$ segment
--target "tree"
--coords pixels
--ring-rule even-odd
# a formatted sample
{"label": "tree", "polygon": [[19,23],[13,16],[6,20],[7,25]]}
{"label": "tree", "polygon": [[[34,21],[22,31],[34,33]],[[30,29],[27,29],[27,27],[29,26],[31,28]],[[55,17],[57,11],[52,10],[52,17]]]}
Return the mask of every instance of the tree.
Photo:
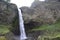
{"label": "tree", "polygon": [[44,0],[48,2],[53,2],[51,1],[55,2],[59,2],[60,0]]}
{"label": "tree", "polygon": [[10,2],[10,0],[9,0],[5,0],[3,1]]}
{"label": "tree", "polygon": [[10,2],[10,0],[0,0],[1,1]]}

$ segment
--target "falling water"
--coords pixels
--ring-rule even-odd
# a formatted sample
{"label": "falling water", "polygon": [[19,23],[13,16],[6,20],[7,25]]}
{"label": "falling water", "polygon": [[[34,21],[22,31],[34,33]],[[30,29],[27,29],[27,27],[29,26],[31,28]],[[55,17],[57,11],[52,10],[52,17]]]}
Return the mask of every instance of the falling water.
{"label": "falling water", "polygon": [[19,19],[20,31],[21,35],[20,36],[20,40],[24,40],[27,39],[24,27],[24,23],[21,11],[22,10],[18,9],[19,13]]}

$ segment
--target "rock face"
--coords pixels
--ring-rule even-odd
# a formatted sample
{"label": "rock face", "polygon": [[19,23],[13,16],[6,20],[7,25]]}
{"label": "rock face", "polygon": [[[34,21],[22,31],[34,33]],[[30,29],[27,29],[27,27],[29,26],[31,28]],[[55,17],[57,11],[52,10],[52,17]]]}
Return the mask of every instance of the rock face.
{"label": "rock face", "polygon": [[17,6],[14,4],[9,3],[2,1],[0,1],[0,24],[11,24],[11,23],[13,19],[17,13]]}
{"label": "rock face", "polygon": [[[36,1],[34,2],[33,2],[31,7],[30,8],[26,7],[23,7],[19,8],[23,11],[22,12],[25,24],[25,26],[26,30],[34,28],[42,25],[43,24],[51,24],[55,23],[59,18],[60,20],[60,2],[44,2]],[[37,2],[37,3],[36,4],[36,2]]]}
{"label": "rock face", "polygon": [[60,19],[60,6],[59,2],[49,2],[51,3],[46,2],[42,2],[36,3],[35,1],[36,5],[34,3],[32,4],[36,6],[31,6],[30,8],[26,7],[22,7],[21,9],[23,14],[23,16],[25,23],[29,23],[30,21],[42,23],[47,23],[52,24],[50,23],[55,23],[55,22],[59,17]]}
{"label": "rock face", "polygon": [[[11,26],[10,31],[14,32],[13,33],[17,32],[16,33],[18,32],[16,30],[20,31],[18,30],[19,28],[20,27],[15,25],[19,25],[18,22],[17,23],[15,18],[18,18],[18,17],[17,13],[18,15],[18,10],[16,5],[11,3],[8,3],[4,1],[0,1],[0,26],[1,24],[4,25],[11,25],[12,23],[12,28]],[[16,24],[13,25],[14,22]],[[18,28],[17,30],[16,28],[17,28]],[[17,20],[18,20],[19,19],[17,19]],[[16,16],[17,16],[17,17],[16,17]]]}
{"label": "rock face", "polygon": [[[51,24],[56,22],[56,19],[57,21],[60,17],[60,2],[44,2],[37,1],[33,2],[31,7],[30,8],[28,7],[22,7],[20,8],[23,15],[24,23],[26,31],[30,29],[32,29],[36,27],[41,26],[43,24]],[[18,13],[15,17],[13,22],[12,23],[12,29],[13,27],[12,32],[16,34],[20,34],[19,27],[19,23],[18,25],[19,22],[18,17]],[[14,6],[13,8],[15,9]],[[16,13],[15,10],[14,12]]]}

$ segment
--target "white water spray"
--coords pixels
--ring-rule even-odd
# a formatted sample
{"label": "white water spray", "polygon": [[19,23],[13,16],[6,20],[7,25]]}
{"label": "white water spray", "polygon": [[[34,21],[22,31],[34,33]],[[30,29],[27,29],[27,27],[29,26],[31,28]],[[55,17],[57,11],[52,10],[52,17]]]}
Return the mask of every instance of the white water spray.
{"label": "white water spray", "polygon": [[24,23],[21,11],[22,10],[18,9],[19,17],[19,24],[21,36],[20,34],[20,40],[24,40],[27,39],[24,27]]}

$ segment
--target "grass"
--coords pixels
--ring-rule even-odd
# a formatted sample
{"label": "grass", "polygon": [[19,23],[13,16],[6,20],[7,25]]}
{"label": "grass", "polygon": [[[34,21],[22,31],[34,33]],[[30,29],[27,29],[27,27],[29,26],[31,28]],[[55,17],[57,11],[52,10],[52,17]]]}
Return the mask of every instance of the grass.
{"label": "grass", "polygon": [[8,28],[11,26],[7,25],[0,25],[0,34],[5,34],[10,31],[9,30]]}
{"label": "grass", "polygon": [[43,36],[44,39],[44,37],[52,39],[55,38],[60,37],[60,21],[58,21],[54,24],[50,24],[52,25],[46,24],[45,24],[39,27],[37,27],[31,30],[32,31],[39,31],[39,30],[44,32],[45,33],[39,36]]}
{"label": "grass", "polygon": [[46,24],[45,24],[39,27],[32,29],[32,31],[44,30],[59,30],[60,28],[60,22],[56,22],[55,24],[50,24],[52,25]]}
{"label": "grass", "polygon": [[4,37],[6,36],[0,36],[0,40],[8,40]]}
{"label": "grass", "polygon": [[[0,35],[6,34],[6,33],[10,32],[9,29],[10,26],[8,25],[0,25]],[[8,40],[4,37],[6,36],[0,36],[0,40]]]}

